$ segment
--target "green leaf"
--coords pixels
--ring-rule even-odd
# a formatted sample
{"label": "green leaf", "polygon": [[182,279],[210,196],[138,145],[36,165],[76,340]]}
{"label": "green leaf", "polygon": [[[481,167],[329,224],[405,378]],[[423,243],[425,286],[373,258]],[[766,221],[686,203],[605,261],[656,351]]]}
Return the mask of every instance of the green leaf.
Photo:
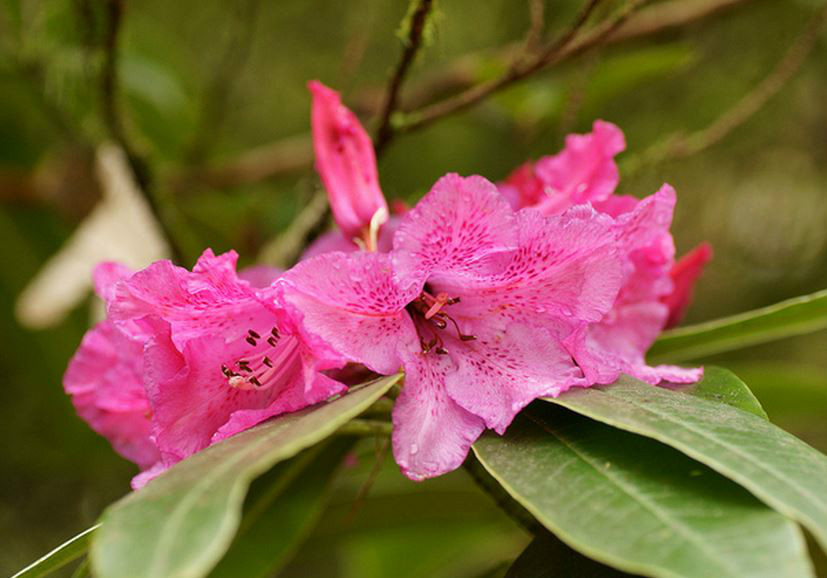
{"label": "green leaf", "polygon": [[327,444],[318,444],[287,462],[277,465],[275,469],[254,482],[249,495],[240,527],[229,550],[210,575],[211,578],[252,578],[272,576],[291,556],[319,519],[332,487],[333,477],[346,453],[351,450],[354,442],[353,438],[339,438]]}
{"label": "green leaf", "polygon": [[472,447],[481,464],[521,506],[571,547],[600,562],[631,573],[660,578],[804,578],[813,575],[800,529],[784,516],[766,507],[741,487],[682,454],[651,439],[624,432],[549,404],[534,405],[516,419],[504,437],[487,433]]}
{"label": "green leaf", "polygon": [[349,393],[333,401],[274,419],[208,448],[175,466],[139,491],[128,496],[107,509],[101,519],[103,525],[92,546],[91,556],[94,573],[100,578],[156,578],[197,577],[206,575],[228,548],[239,524],[242,503],[251,480],[280,462],[326,438],[342,425],[363,411],[390,389],[401,377],[397,375],[377,380],[360,388],[352,388]]}
{"label": "green leaf", "polygon": [[648,352],[649,359],[656,362],[667,360],[676,361],[698,358],[797,335],[809,333],[827,327],[827,289],[812,294],[791,299],[760,309],[695,325],[665,331]]}
{"label": "green leaf", "polygon": [[87,551],[90,539],[101,525],[97,524],[73,537],[17,573],[11,578],[37,578],[48,574],[58,569],[80,557]]}
{"label": "green leaf", "polygon": [[[572,391],[550,401],[603,423],[652,438],[675,448],[737,482],[771,507],[803,524],[814,534],[823,547],[827,546],[827,457],[765,419],[730,406],[674,391],[664,387],[655,387],[625,376],[613,385]],[[727,371],[710,368],[710,380],[722,383],[729,380],[736,391],[744,385]]]}
{"label": "green leaf", "polygon": [[744,382],[729,370],[713,366],[706,366],[704,373],[704,379],[694,384],[672,384],[668,386],[670,390],[688,394],[700,398],[719,403],[724,403],[735,408],[752,413],[766,420],[768,416],[758,399]]}

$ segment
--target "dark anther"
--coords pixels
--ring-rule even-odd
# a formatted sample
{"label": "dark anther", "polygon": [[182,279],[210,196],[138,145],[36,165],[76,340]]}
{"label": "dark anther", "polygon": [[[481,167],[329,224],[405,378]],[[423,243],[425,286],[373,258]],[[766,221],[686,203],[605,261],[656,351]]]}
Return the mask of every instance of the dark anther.
{"label": "dark anther", "polygon": [[250,345],[254,346],[258,345],[257,344],[256,340],[253,337],[249,336],[245,339]]}
{"label": "dark anther", "polygon": [[259,339],[260,337],[260,335],[258,333],[251,329],[249,329],[248,332],[249,336],[255,339]]}
{"label": "dark anther", "polygon": [[462,341],[472,341],[477,339],[477,337],[473,335],[460,334],[459,336]]}
{"label": "dark anther", "polygon": [[248,378],[248,380],[249,382],[258,387],[261,387],[261,383],[259,381],[255,376],[252,376]]}
{"label": "dark anther", "polygon": [[448,350],[443,347],[437,347],[435,350],[436,353],[439,354],[443,355],[448,354]]}
{"label": "dark anther", "polygon": [[271,368],[273,367],[273,364],[269,357],[265,356],[262,361],[263,361],[264,365]]}
{"label": "dark anther", "polygon": [[447,326],[447,322],[442,314],[438,314],[431,318],[431,322],[439,329],[445,329]]}
{"label": "dark anther", "polygon": [[251,372],[252,371],[250,367],[248,362],[244,360],[239,360],[237,363],[240,369],[247,372]]}
{"label": "dark anther", "polygon": [[226,377],[230,377],[232,373],[226,365],[222,364],[221,366],[221,370],[222,374]]}
{"label": "dark anther", "polygon": [[279,338],[279,332],[277,328],[275,327],[274,326],[271,330],[271,335],[276,338]]}
{"label": "dark anther", "polygon": [[270,337],[268,337],[267,342],[270,346],[275,347],[276,347],[277,343],[277,342],[276,338]]}

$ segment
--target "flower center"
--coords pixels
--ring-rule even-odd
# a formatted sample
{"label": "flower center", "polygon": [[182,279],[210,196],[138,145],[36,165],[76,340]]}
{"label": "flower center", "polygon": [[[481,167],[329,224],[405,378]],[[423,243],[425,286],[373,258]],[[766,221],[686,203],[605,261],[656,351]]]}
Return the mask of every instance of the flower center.
{"label": "flower center", "polygon": [[221,371],[230,387],[241,390],[258,390],[267,389],[277,382],[283,373],[290,365],[287,361],[289,356],[296,350],[297,344],[293,339],[284,342],[277,328],[273,327],[269,335],[263,338],[255,330],[249,329],[245,339],[253,348],[249,355],[239,359],[230,365],[222,364]]}
{"label": "flower center", "polygon": [[442,292],[434,296],[426,286],[420,295],[413,301],[406,306],[406,310],[411,314],[416,327],[423,353],[427,353],[433,350],[437,354],[448,354],[440,332],[451,325],[461,341],[470,341],[475,340],[476,336],[462,333],[456,321],[447,313],[443,309],[460,302],[460,297],[451,297],[446,293]]}

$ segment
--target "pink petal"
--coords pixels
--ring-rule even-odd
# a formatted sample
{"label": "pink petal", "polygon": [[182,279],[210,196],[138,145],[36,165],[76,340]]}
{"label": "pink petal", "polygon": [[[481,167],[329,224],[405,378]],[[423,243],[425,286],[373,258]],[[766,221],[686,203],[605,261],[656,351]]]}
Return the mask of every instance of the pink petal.
{"label": "pink petal", "polygon": [[111,322],[103,321],[86,333],[78,350],[70,361],[64,377],[64,390],[69,394],[78,413],[96,432],[108,439],[119,454],[145,468],[159,460],[159,453],[150,438],[150,407],[142,383],[142,364],[143,345],[120,332]]}
{"label": "pink petal", "polygon": [[317,81],[307,83],[313,97],[311,117],[314,149],[316,157],[316,167],[328,192],[330,204],[335,220],[347,238],[361,237],[364,229],[369,226],[373,215],[381,209],[387,212],[387,205],[379,185],[375,154],[370,138],[353,113],[342,104],[339,94]]}
{"label": "pink petal", "polygon": [[[274,347],[262,340],[253,346],[243,338],[227,343],[222,336],[208,335],[187,340],[181,353],[170,338],[169,328],[163,332],[163,322],[158,321],[159,330],[146,349],[146,389],[153,408],[153,434],[166,464],[183,459],[215,442],[241,431],[272,416],[301,409],[328,396],[330,380],[326,380],[322,389],[305,386],[305,370],[298,339],[283,333]],[[247,360],[260,380],[262,389],[244,389],[233,387],[222,371],[222,366],[248,376],[239,364],[239,360]],[[271,361],[271,368],[259,361],[264,353]],[[267,323],[254,328],[263,335]]]}
{"label": "pink petal", "polygon": [[393,409],[393,428],[392,440],[395,459],[404,474],[411,479],[417,481],[437,476],[458,468],[463,462],[471,445],[485,429],[483,421],[456,404],[448,395],[444,387],[445,376],[451,369],[451,361],[444,356],[407,352],[405,356],[405,383]]}
{"label": "pink petal", "polygon": [[557,331],[551,333],[538,324],[512,322],[498,326],[493,319],[481,319],[464,326],[477,337],[474,341],[463,342],[454,338],[446,338],[445,346],[457,367],[445,376],[445,383],[449,395],[456,403],[471,413],[484,419],[486,426],[502,434],[520,410],[538,397],[558,395],[572,386],[584,384],[583,374],[558,339]]}
{"label": "pink petal", "polygon": [[200,336],[207,332],[217,335],[222,335],[228,340],[236,339],[244,335],[255,322],[256,317],[262,310],[260,297],[249,284],[239,282],[235,272],[236,253],[230,252],[217,257],[208,249],[200,258],[191,272],[174,265],[169,261],[157,261],[116,286],[114,299],[109,308],[108,314],[116,323],[121,324],[147,316],[158,316],[170,323],[174,342],[180,347],[188,339]]}
{"label": "pink petal", "polygon": [[569,319],[573,323],[599,320],[613,305],[623,278],[622,263],[619,257],[612,220],[582,205],[562,215],[545,217],[530,208],[518,212],[514,226],[518,233],[518,249],[509,254],[501,273],[473,278],[445,275],[443,280],[432,283],[435,289],[463,299],[460,305],[467,315],[482,319],[492,315],[517,320],[544,318]]}
{"label": "pink petal", "polygon": [[625,140],[622,132],[616,125],[599,120],[594,123],[592,133],[583,135],[575,134],[567,136],[564,150],[556,155],[544,157],[538,160],[535,166],[536,174],[546,187],[547,196],[535,206],[546,214],[558,212],[572,205],[605,200],[613,193],[619,181],[619,173],[614,157],[625,149]]}
{"label": "pink petal", "polygon": [[662,297],[661,301],[666,304],[669,309],[669,314],[666,324],[667,328],[677,325],[681,320],[692,301],[694,285],[703,272],[706,264],[712,257],[712,246],[707,243],[702,243],[684,256],[673,266],[670,272],[670,276],[674,284],[674,290],[669,294]]}
{"label": "pink petal", "polygon": [[440,179],[431,190],[403,219],[394,239],[394,264],[401,278],[429,278],[437,281],[444,273],[480,275],[495,270],[501,253],[513,249],[515,245],[514,216],[511,208],[493,184],[478,176],[463,178],[456,174],[448,174]]}
{"label": "pink petal", "polygon": [[501,193],[506,198],[513,209],[518,210],[525,207],[535,206],[543,200],[546,195],[544,183],[536,176],[533,163],[529,161],[521,165],[508,175],[504,181],[497,183],[497,186]]}
{"label": "pink petal", "polygon": [[362,363],[380,374],[391,374],[399,368],[400,362],[397,351],[400,345],[417,341],[412,322],[404,307],[419,294],[422,286],[408,283],[404,290],[398,286],[389,255],[375,253],[359,252],[350,254],[338,253],[327,253],[300,263],[282,277],[280,299],[315,354],[321,358],[340,356],[341,360]]}

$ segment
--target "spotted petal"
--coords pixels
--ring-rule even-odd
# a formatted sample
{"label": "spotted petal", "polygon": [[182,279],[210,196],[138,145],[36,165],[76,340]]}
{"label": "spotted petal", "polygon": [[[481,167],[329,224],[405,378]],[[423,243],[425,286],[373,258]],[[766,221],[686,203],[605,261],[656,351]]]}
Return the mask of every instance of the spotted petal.
{"label": "spotted petal", "polygon": [[390,257],[385,254],[361,252],[347,254],[336,252],[321,255],[300,263],[284,275],[280,281],[280,301],[293,319],[299,331],[317,356],[325,358],[339,356],[342,362],[362,363],[377,373],[388,374],[397,371],[400,365],[398,350],[400,344],[417,343],[416,333],[405,306],[418,295],[422,287],[421,283],[406,283],[404,288],[400,286],[394,274]]}
{"label": "spotted petal", "polygon": [[403,355],[406,373],[405,384],[395,404],[393,412],[394,429],[392,439],[395,460],[405,475],[414,481],[437,476],[458,468],[463,462],[471,445],[486,428],[483,420],[464,409],[451,399],[445,389],[446,374],[452,370],[452,361],[446,357],[410,350]]}
{"label": "spotted petal", "polygon": [[470,274],[477,275],[493,273],[499,266],[499,260],[503,252],[513,250],[516,242],[513,210],[493,184],[479,176],[461,177],[456,174],[448,174],[440,179],[423,199],[405,215],[394,239],[394,265],[402,279],[428,278],[436,282],[445,275]]}

